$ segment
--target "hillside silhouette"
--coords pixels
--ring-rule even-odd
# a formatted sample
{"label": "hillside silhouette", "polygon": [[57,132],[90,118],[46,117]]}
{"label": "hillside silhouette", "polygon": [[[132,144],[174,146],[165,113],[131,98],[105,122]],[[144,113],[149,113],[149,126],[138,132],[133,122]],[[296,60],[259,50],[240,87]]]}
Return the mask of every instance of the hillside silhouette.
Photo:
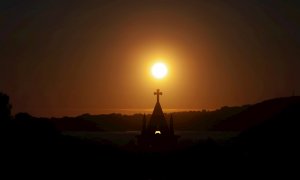
{"label": "hillside silhouette", "polygon": [[[75,117],[49,118],[48,120],[54,123],[57,128],[62,131],[140,131],[144,114],[122,115],[124,114],[111,113],[113,114],[109,114],[95,115],[85,114]],[[243,106],[229,107],[225,106],[219,109],[211,111],[202,110],[202,111],[175,112],[172,114],[175,118],[175,122],[174,126],[176,130],[204,131],[213,128],[214,125],[226,119],[247,109],[251,105],[245,105]],[[147,114],[145,118],[150,119],[151,114]],[[168,120],[171,114],[166,114],[165,115]]]}
{"label": "hillside silhouette", "polygon": [[255,126],[265,122],[266,121],[272,118],[277,117],[281,113],[287,109],[291,108],[292,106],[296,106],[300,104],[300,97],[298,96],[294,96],[292,97],[285,97],[268,100],[250,106],[242,112],[234,115],[230,117],[225,120],[219,122],[218,124],[214,125],[213,130],[228,131],[244,131]]}
{"label": "hillside silhouette", "polygon": [[[297,148],[299,144],[298,137],[299,135],[298,122],[300,118],[300,97],[293,97],[289,98],[282,98],[264,102],[261,104],[256,105],[262,110],[261,106],[268,107],[267,105],[273,104],[271,107],[273,112],[271,116],[268,111],[268,116],[265,114],[260,114],[264,117],[269,117],[265,119],[261,119],[260,118],[261,122],[241,132],[237,137],[233,138],[231,143],[236,144],[233,146],[238,146],[250,155],[261,155],[258,157],[267,157],[272,158],[277,156],[279,158],[288,157],[296,153]],[[257,106],[253,106],[254,109]],[[256,124],[259,121],[255,121]]]}
{"label": "hillside silhouette", "polygon": [[[124,178],[122,179],[195,179],[206,177],[221,177],[226,178],[237,177],[241,174],[248,177],[276,177],[282,174],[287,177],[297,174],[293,167],[292,163],[297,163],[299,141],[298,140],[298,121],[300,117],[300,105],[299,97],[280,98],[266,101],[250,106],[245,106],[243,110],[237,108],[240,113],[225,113],[229,108],[222,108],[218,111],[225,117],[215,120],[217,127],[226,127],[221,130],[227,130],[227,123],[235,121],[240,129],[233,129],[241,131],[238,135],[222,143],[209,139],[197,142],[187,148],[179,147],[163,152],[143,152],[132,141],[122,147],[108,141],[97,142],[65,135],[57,128],[59,119],[35,118],[26,113],[19,113],[15,116],[11,116],[11,107],[8,96],[2,93],[0,94],[1,114],[0,124],[1,130],[1,162],[6,165],[1,172],[5,172],[13,165],[13,170],[19,172],[26,171],[28,176],[40,173],[54,175],[62,174],[68,177],[110,177],[106,179]],[[86,130],[97,130],[102,131],[108,127],[102,128],[98,123],[95,129],[93,124],[87,123],[82,129]],[[67,125],[72,122],[72,118],[60,119],[67,122],[59,128],[70,130],[79,130]],[[111,116],[124,116],[115,114],[113,115],[103,115],[107,120]],[[78,119],[90,118],[95,116],[83,115]],[[245,122],[246,126],[240,126],[240,121]],[[75,126],[86,123],[78,121]],[[192,117],[198,112],[191,112]],[[252,118],[253,122],[246,124]],[[116,122],[108,128],[113,128]],[[204,114],[210,112],[199,112]]]}

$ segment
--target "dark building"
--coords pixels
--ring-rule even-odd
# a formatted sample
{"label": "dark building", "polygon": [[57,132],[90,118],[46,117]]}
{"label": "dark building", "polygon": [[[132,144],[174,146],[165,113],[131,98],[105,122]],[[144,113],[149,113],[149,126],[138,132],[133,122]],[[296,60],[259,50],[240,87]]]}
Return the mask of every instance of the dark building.
{"label": "dark building", "polygon": [[172,114],[170,118],[169,127],[165,117],[159,101],[159,96],[163,94],[161,93],[159,89],[153,94],[157,96],[157,101],[152,114],[149,122],[147,124],[147,120],[145,115],[144,114],[143,121],[142,130],[140,135],[137,136],[137,140],[139,147],[145,150],[156,151],[171,149],[175,147],[177,143],[177,141],[179,137],[174,134],[173,120]]}

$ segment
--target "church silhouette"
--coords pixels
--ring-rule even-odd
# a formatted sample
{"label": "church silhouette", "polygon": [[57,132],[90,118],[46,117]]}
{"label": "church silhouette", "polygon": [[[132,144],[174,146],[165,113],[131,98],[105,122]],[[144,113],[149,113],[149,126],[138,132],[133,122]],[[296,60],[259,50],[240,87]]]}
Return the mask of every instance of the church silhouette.
{"label": "church silhouette", "polygon": [[173,120],[173,116],[171,114],[170,120],[169,127],[166,119],[160,104],[159,99],[160,95],[162,95],[162,93],[158,88],[155,93],[153,94],[157,96],[157,101],[155,105],[154,109],[149,122],[147,124],[147,120],[145,115],[144,114],[143,121],[142,130],[140,135],[136,136],[137,140],[138,146],[144,150],[154,151],[158,151],[172,149],[176,147],[179,136],[175,135],[174,132]]}

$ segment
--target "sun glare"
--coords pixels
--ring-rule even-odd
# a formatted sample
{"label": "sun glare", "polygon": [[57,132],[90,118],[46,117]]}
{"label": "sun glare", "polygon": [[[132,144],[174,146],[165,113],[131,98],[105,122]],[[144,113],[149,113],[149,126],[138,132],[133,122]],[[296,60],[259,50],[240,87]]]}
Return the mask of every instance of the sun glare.
{"label": "sun glare", "polygon": [[161,79],[165,77],[167,75],[168,71],[168,70],[165,64],[160,62],[159,63],[155,63],[152,67],[151,71],[153,76],[157,79]]}

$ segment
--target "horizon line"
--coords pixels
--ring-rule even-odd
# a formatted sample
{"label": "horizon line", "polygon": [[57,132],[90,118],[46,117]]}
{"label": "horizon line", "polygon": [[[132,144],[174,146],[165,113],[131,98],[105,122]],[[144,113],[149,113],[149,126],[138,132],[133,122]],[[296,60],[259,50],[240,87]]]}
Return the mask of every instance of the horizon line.
{"label": "horizon line", "polygon": [[[45,108],[29,108],[31,109],[26,109],[23,111],[12,111],[12,114],[15,115],[19,113],[27,113],[31,115],[36,117],[47,118],[73,117],[74,117],[86,114],[94,115],[113,114],[117,114],[128,115],[150,113],[153,111],[153,108],[63,108],[58,111],[55,109],[49,108],[51,109]],[[283,96],[261,100],[255,103],[250,103],[238,105],[228,105],[220,106],[216,108],[165,108],[162,110],[166,113],[179,112],[197,111],[201,111],[205,110],[208,111],[212,111],[223,108],[224,107],[233,107],[249,105],[255,104],[261,102],[268,100],[281,98],[296,97],[300,97],[300,96],[296,96],[295,95],[291,96]],[[38,109],[43,111],[40,113],[32,113]]]}
{"label": "horizon line", "polygon": [[[39,114],[31,113],[27,111],[21,112],[15,112],[14,115],[18,114],[19,113],[27,113],[31,115],[36,117],[47,118],[52,118],[71,117],[75,117],[80,116],[85,114],[94,115],[99,115],[118,114],[126,115],[143,114],[151,114],[153,110],[153,108],[105,108],[94,110],[94,111],[89,108],[90,113],[87,111],[82,113],[78,113],[78,111],[84,111],[81,109],[71,109],[71,108],[67,110],[65,109],[63,110],[64,112],[69,111],[69,113],[65,113],[65,115],[60,115],[63,113],[55,113],[50,111],[48,115],[43,115]],[[167,108],[163,109],[164,114],[165,113],[188,112],[191,111],[202,111],[204,110],[208,111],[212,111],[217,109],[219,108],[214,109],[210,108]]]}

